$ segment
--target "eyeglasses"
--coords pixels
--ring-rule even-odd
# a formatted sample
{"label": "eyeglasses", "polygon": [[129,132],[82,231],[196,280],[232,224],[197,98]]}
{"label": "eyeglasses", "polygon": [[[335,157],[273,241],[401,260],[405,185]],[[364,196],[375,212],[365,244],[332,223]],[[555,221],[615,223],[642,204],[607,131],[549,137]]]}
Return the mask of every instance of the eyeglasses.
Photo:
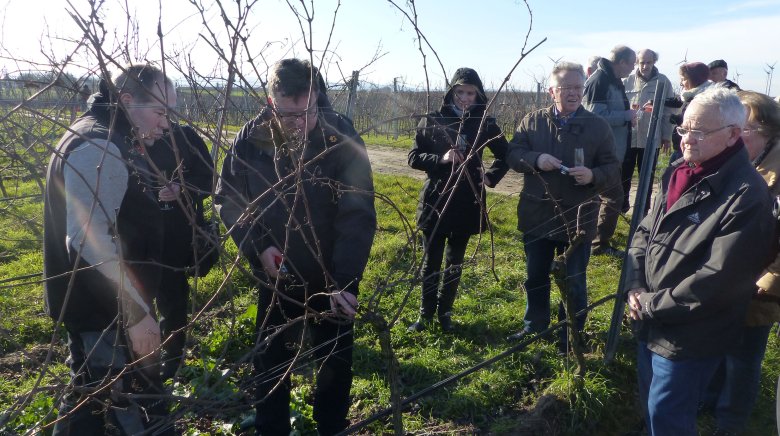
{"label": "eyeglasses", "polygon": [[747,137],[752,135],[753,134],[762,134],[764,130],[760,127],[753,127],[751,128],[744,128],[742,131],[742,136],[743,136]]}
{"label": "eyeglasses", "polygon": [[554,88],[557,89],[561,94],[569,92],[580,93],[584,92],[584,86],[558,86]]}
{"label": "eyeglasses", "polygon": [[708,131],[695,130],[691,130],[681,127],[676,127],[675,129],[678,134],[682,137],[689,135],[698,141],[702,141],[708,136],[712,134],[720,131],[724,129],[734,127],[734,125],[726,125],[716,129]]}
{"label": "eyeglasses", "polygon": [[316,104],[308,107],[306,110],[299,112],[293,112],[281,111],[273,105],[272,107],[273,111],[278,118],[283,121],[291,121],[300,119],[315,115],[317,114],[317,108]]}

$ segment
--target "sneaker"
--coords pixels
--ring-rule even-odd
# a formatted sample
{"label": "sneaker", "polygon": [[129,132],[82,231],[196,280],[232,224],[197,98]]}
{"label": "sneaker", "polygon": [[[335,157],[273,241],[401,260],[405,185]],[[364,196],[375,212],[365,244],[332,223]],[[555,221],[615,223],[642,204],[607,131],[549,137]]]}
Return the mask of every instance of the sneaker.
{"label": "sneaker", "polygon": [[424,317],[420,316],[417,321],[411,324],[407,329],[408,332],[421,332],[425,330],[432,320]]}
{"label": "sneaker", "polygon": [[534,333],[529,330],[523,330],[520,331],[513,334],[506,336],[506,340],[510,342],[519,342],[523,340],[528,336],[530,336],[534,334]]}
{"label": "sneaker", "polygon": [[452,320],[449,312],[448,314],[441,316],[438,318],[442,332],[447,333],[453,333],[456,329],[455,325]]}
{"label": "sneaker", "polygon": [[593,246],[591,250],[591,255],[593,256],[604,255],[621,258],[624,254],[624,252],[613,247],[609,245],[599,245],[597,246]]}

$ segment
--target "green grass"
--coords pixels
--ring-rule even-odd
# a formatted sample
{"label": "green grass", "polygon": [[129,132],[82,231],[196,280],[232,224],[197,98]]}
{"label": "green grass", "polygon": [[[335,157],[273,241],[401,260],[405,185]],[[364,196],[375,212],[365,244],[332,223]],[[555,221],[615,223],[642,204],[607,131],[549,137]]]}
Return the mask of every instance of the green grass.
{"label": "green grass", "polygon": [[[436,327],[421,333],[408,334],[405,327],[417,318],[420,289],[415,279],[420,260],[419,235],[414,230],[414,215],[421,182],[410,178],[375,175],[379,227],[361,288],[361,314],[356,325],[351,421],[358,421],[391,405],[388,369],[373,328],[363,321],[368,310],[381,315],[390,325],[391,343],[399,365],[400,392],[404,398],[510,348],[504,337],[521,328],[525,300],[519,286],[525,278],[525,262],[520,234],[516,229],[516,198],[491,194],[488,198],[494,234],[486,233],[471,240],[455,310],[458,332],[445,336]],[[406,432],[519,434],[542,415],[552,427],[551,434],[619,434],[633,428],[640,418],[635,402],[635,372],[633,342],[626,330],[616,360],[608,367],[602,362],[603,346],[613,306],[611,302],[595,309],[586,326],[592,352],[586,355],[588,371],[583,381],[574,378],[575,361],[557,356],[554,344],[540,342],[419,400],[402,414]],[[256,299],[251,280],[238,272],[223,286],[223,268],[216,268],[206,277],[198,281],[193,300],[196,309],[213,302],[194,323],[185,374],[187,382],[177,386],[176,392],[185,396],[213,398],[231,405],[246,404],[250,368],[244,359],[253,339],[252,306]],[[3,354],[43,346],[51,340],[52,322],[42,314],[41,284],[29,283],[0,289],[0,344]],[[21,412],[1,430],[16,431],[33,426],[52,409],[45,393],[35,395],[31,404],[18,405],[33,386],[39,369],[28,366],[21,370],[4,369],[0,390],[0,409]],[[27,226],[7,215],[0,215],[2,251],[14,254],[0,261],[0,280],[41,271],[40,244]],[[748,434],[771,434],[774,428],[774,386],[780,366],[777,339],[772,337],[768,348],[761,393]],[[249,412],[248,406],[191,410],[179,422],[192,433],[230,434]],[[614,293],[620,273],[620,261],[601,256],[592,258],[587,279],[591,301]],[[304,435],[311,430],[311,384],[313,368],[305,365],[295,371],[293,405],[297,425]],[[40,217],[40,199],[15,206],[24,216]],[[364,432],[386,434],[392,431],[389,417],[371,424]],[[621,221],[615,241],[625,241],[628,223]],[[236,247],[229,241],[224,259],[235,258]],[[51,368],[54,375],[66,375],[65,367],[59,362]],[[21,184],[18,192],[35,192],[34,184]],[[551,403],[544,414],[534,406]],[[552,305],[559,300],[556,288]]]}

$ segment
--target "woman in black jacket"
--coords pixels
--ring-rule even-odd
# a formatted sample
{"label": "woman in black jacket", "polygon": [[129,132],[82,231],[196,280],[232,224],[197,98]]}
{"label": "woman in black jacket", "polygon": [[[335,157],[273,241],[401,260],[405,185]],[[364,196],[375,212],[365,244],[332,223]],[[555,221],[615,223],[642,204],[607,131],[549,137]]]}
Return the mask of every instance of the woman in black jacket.
{"label": "woman in black jacket", "polygon": [[[471,68],[460,68],[455,73],[440,110],[428,114],[420,120],[413,147],[408,154],[408,163],[412,168],[425,171],[427,178],[421,191],[417,214],[417,226],[423,232],[422,299],[419,319],[409,327],[408,331],[423,331],[437,312],[442,331],[449,332],[453,330],[451,315],[467,244],[471,235],[480,233],[488,226],[484,186],[494,187],[508,170],[504,158],[509,145],[494,118],[485,116],[487,99],[479,75]],[[488,170],[483,168],[482,155],[485,146],[489,147],[496,159]],[[442,258],[447,256],[443,275],[441,270]]]}

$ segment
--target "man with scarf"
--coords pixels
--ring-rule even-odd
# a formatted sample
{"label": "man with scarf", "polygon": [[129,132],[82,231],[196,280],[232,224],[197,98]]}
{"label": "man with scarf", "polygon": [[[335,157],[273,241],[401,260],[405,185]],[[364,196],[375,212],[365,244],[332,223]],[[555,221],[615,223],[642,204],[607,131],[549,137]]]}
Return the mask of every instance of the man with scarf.
{"label": "man with scarf", "polygon": [[724,88],[714,88],[699,95],[691,103],[678,130],[682,140],[684,162],[667,170],[662,179],[662,192],[650,213],[641,223],[628,250],[628,304],[631,318],[637,321],[638,351],[637,363],[640,397],[650,435],[696,435],[697,408],[710,379],[723,357],[740,339],[746,312],[758,275],[767,264],[772,245],[773,221],[770,199],[766,185],[751,164],[740,135],[746,119],[745,110],[736,94]]}
{"label": "man with scarf", "polygon": [[117,431],[122,434],[163,433],[173,431],[166,415],[165,403],[154,395],[161,395],[157,357],[160,344],[160,331],[151,302],[158,291],[163,236],[161,212],[158,203],[162,181],[149,165],[146,148],[162,137],[168,126],[168,109],[176,105],[176,95],[172,82],[157,68],[144,64],[128,66],[111,79],[101,81],[100,92],[91,97],[89,110],[72,124],[55,148],[48,168],[44,207],[44,266],[46,311],[67,332],[71,381],[59,407],[59,416],[53,431],[54,435],[97,435]]}
{"label": "man with scarf", "polygon": [[[348,119],[329,108],[319,107],[327,98],[320,90],[319,71],[308,61],[285,59],[272,66],[268,80],[268,105],[256,118],[248,122],[238,134],[224,161],[216,198],[220,215],[237,246],[249,262],[259,287],[259,300],[257,313],[258,345],[254,359],[256,410],[255,426],[258,434],[281,435],[290,433],[290,373],[306,355],[311,354],[317,368],[313,415],[321,435],[337,434],[346,428],[352,373],[353,321],[357,308],[358,285],[366,265],[376,227],[371,169],[364,143]],[[311,353],[300,353],[297,344],[304,343],[302,335],[309,333],[311,338]]]}

